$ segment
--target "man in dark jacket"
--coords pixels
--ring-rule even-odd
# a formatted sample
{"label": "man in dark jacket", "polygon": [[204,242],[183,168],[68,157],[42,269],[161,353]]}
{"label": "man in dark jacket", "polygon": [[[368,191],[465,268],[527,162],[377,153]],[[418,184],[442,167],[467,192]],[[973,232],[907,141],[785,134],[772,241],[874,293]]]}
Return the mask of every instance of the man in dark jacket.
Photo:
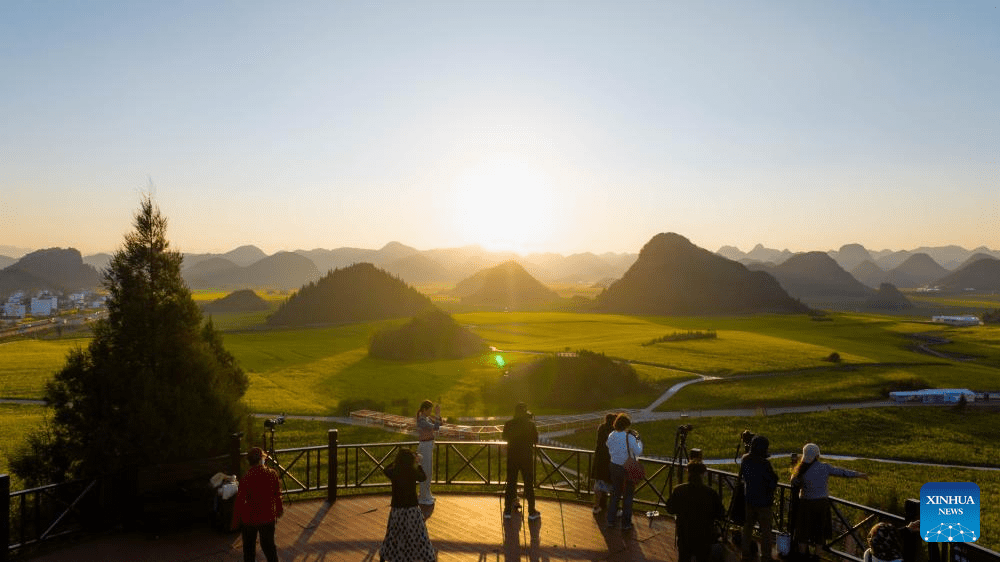
{"label": "man in dark jacket", "polygon": [[678,562],[692,562],[692,557],[698,562],[709,562],[711,558],[711,547],[716,541],[715,520],[725,517],[725,510],[718,493],[703,483],[703,477],[708,470],[701,461],[692,461],[687,465],[688,482],[680,484],[673,489],[666,503],[666,512],[676,515],[676,536],[678,551]]}
{"label": "man in dark jacket", "polygon": [[771,561],[772,543],[772,509],[778,478],[768,458],[769,442],[765,436],[757,435],[751,440],[749,452],[743,456],[740,463],[739,476],[744,485],[745,503],[745,519],[743,524],[741,541],[742,555],[742,562],[753,562],[752,543],[752,534],[755,523],[759,525],[760,537],[760,556],[761,562]]}
{"label": "man in dark jacket", "polygon": [[525,403],[519,403],[516,407],[515,416],[504,424],[503,437],[507,442],[507,474],[504,515],[504,519],[510,519],[516,499],[518,470],[520,471],[524,482],[525,494],[529,510],[529,520],[537,520],[541,515],[535,508],[535,499],[533,485],[533,447],[538,443],[538,433],[532,416]]}

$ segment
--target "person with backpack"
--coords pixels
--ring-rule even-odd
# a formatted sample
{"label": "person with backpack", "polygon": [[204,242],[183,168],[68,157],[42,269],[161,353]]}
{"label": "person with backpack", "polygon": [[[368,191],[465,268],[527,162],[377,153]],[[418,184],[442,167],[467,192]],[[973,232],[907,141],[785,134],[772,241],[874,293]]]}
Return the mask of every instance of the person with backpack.
{"label": "person with backpack", "polygon": [[711,546],[716,542],[717,535],[714,522],[725,517],[725,509],[718,493],[702,481],[708,470],[701,460],[693,460],[687,464],[688,482],[677,485],[672,491],[666,503],[666,512],[676,515],[676,539],[678,550],[678,562],[711,562]]}
{"label": "person with backpack", "polygon": [[506,422],[503,429],[503,436],[507,443],[507,479],[505,493],[505,503],[503,517],[511,520],[516,501],[518,472],[520,472],[524,483],[525,497],[528,504],[529,514],[529,520],[537,520],[541,515],[535,508],[533,459],[534,447],[538,441],[538,431],[526,404],[522,402],[517,404],[514,417]]}
{"label": "person with backpack", "polygon": [[743,483],[745,515],[742,528],[741,543],[741,562],[754,562],[752,535],[755,523],[759,528],[760,540],[760,562],[768,562],[772,560],[772,525],[774,497],[778,484],[778,477],[769,460],[769,442],[767,438],[758,434],[751,441],[748,452],[741,457],[739,472],[739,481]]}

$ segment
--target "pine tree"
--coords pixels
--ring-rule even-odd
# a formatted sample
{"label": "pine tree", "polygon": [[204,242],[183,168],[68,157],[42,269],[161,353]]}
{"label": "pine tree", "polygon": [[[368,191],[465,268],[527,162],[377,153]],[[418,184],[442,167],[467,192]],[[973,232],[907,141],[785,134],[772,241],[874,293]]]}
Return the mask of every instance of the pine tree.
{"label": "pine tree", "polygon": [[248,412],[241,399],[248,387],[248,379],[231,354],[224,349],[221,336],[209,320],[206,324],[180,273],[182,254],[170,250],[166,237],[167,222],[149,197],[145,197],[135,218],[134,231],[126,235],[123,248],[115,253],[104,273],[109,317],[97,323],[89,347],[71,350],[65,364],[46,387],[46,397],[53,414],[43,432],[32,436],[24,453],[12,461],[12,467],[25,481],[82,477],[113,473],[121,469],[191,458],[200,458],[225,452],[231,434],[239,430]]}

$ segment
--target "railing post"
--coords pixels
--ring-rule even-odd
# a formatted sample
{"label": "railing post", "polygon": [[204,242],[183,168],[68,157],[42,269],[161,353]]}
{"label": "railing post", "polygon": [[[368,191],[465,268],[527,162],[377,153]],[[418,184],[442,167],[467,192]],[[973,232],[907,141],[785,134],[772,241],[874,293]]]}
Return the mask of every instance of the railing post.
{"label": "railing post", "polygon": [[327,503],[335,503],[337,498],[338,460],[338,429],[330,429],[328,432],[328,486]]}
{"label": "railing post", "polygon": [[[908,530],[903,533],[902,558],[904,562],[915,562],[918,558],[918,552],[920,543],[922,543],[919,532],[913,532]],[[908,523],[920,519],[920,500],[914,499],[906,499],[904,503],[904,512],[905,522]]]}
{"label": "railing post", "polygon": [[238,478],[242,476],[240,473],[242,452],[242,439],[245,433],[241,432],[231,434],[230,449],[230,474],[237,476]]}
{"label": "railing post", "polygon": [[0,550],[0,561],[5,562],[8,560],[10,539],[10,478],[8,474],[2,474],[0,477],[0,496],[3,496],[0,500],[0,509],[2,509],[2,514],[0,514],[0,538],[2,538],[2,550]]}

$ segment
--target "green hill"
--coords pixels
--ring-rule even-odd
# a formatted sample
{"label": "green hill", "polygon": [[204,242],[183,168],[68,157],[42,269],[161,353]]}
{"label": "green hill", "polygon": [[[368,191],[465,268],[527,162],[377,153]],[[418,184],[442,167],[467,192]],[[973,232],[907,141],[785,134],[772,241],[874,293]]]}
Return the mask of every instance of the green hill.
{"label": "green hill", "polygon": [[555,408],[572,406],[580,410],[599,408],[610,399],[648,390],[647,386],[639,377],[634,367],[627,362],[613,360],[600,353],[583,350],[576,353],[550,355],[508,372],[503,377],[485,384],[483,391],[485,400],[512,403],[522,401],[537,407]]}
{"label": "green hill", "polygon": [[251,312],[266,310],[270,309],[270,305],[253,291],[248,289],[235,291],[224,297],[205,304],[201,307],[205,313]]}
{"label": "green hill", "polygon": [[369,356],[380,359],[403,360],[419,360],[458,359],[478,355],[486,351],[488,347],[480,337],[459,325],[451,316],[437,309],[432,309],[419,314],[406,324],[397,328],[388,328],[381,330],[374,335],[369,347]]}
{"label": "green hill", "polygon": [[599,310],[631,314],[672,315],[739,314],[762,312],[798,313],[807,311],[806,306],[790,297],[772,276],[764,272],[750,271],[743,265],[698,247],[682,236],[672,233],[661,233],[652,238],[642,249],[637,260],[621,279],[611,285],[596,298]]}
{"label": "green hill", "polygon": [[494,267],[482,271],[458,283],[452,294],[460,295],[462,304],[487,307],[493,309],[518,310],[529,310],[538,308],[559,300],[558,294],[531,276],[521,265],[514,261],[508,261]]}
{"label": "green hill", "polygon": [[315,324],[357,322],[414,316],[428,309],[435,308],[429,298],[399,279],[369,263],[361,263],[342,269],[333,270],[318,280],[303,287],[286,301],[267,320],[268,326],[301,326]]}

